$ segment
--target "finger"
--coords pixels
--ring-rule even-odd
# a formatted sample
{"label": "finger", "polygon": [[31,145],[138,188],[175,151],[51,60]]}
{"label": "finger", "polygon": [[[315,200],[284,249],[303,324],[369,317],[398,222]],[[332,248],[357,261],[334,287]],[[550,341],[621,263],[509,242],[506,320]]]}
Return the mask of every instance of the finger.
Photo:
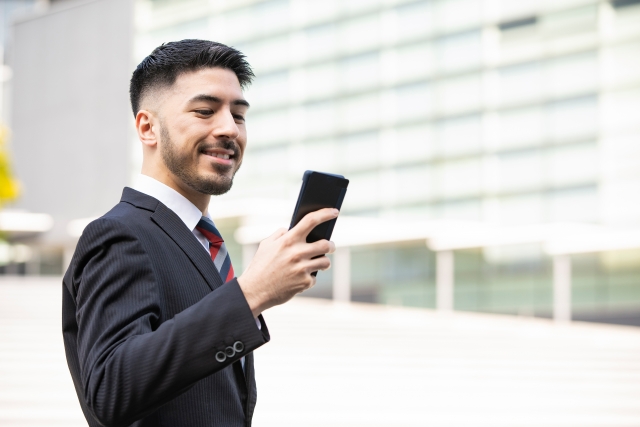
{"label": "finger", "polygon": [[304,216],[297,225],[290,230],[293,236],[300,239],[306,239],[306,238],[313,228],[322,223],[328,221],[337,217],[339,213],[338,209],[328,208],[324,208],[310,213]]}
{"label": "finger", "polygon": [[316,277],[314,276],[309,276],[309,281],[305,283],[304,283],[303,287],[299,288],[296,292],[298,294],[299,294],[313,287],[316,283]]}
{"label": "finger", "polygon": [[279,228],[271,235],[264,240],[276,240],[282,236],[287,233],[288,230],[285,228]]}
{"label": "finger", "polygon": [[309,244],[304,245],[303,249],[300,253],[302,257],[309,259],[321,255],[329,254],[335,252],[335,244],[331,241],[323,239]]}
{"label": "finger", "polygon": [[314,258],[305,263],[305,268],[309,273],[320,270],[323,271],[329,269],[331,266],[331,262],[329,258],[323,255],[317,258]]}

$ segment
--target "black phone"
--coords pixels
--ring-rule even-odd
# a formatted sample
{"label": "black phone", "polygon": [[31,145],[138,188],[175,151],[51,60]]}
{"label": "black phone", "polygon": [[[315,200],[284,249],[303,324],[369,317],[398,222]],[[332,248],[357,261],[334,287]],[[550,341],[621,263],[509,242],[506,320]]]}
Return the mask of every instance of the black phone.
{"label": "black phone", "polygon": [[[293,228],[304,216],[311,212],[324,208],[335,208],[340,210],[344,199],[349,182],[349,180],[339,175],[307,170],[304,174],[302,180],[302,184],[289,229]],[[310,243],[323,239],[330,240],[337,218],[334,218],[315,227],[308,235],[306,241]],[[313,272],[314,277],[317,272]]]}

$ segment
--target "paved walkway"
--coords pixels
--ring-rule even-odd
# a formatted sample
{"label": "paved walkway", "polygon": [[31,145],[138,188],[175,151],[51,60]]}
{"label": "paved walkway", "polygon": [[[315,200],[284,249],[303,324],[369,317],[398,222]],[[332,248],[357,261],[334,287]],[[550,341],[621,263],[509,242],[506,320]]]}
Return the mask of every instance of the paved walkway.
{"label": "paved walkway", "polygon": [[[489,427],[542,426],[640,426],[640,328],[583,324],[559,326],[547,321],[498,316],[463,314],[440,315],[431,311],[357,304],[339,305],[326,301],[299,298],[287,305],[270,310],[266,315],[273,341],[256,352],[259,396],[254,425],[258,427],[343,426],[392,427],[415,426],[485,426]],[[1,279],[0,284],[0,426],[85,426],[65,363],[60,330],[60,280]]]}

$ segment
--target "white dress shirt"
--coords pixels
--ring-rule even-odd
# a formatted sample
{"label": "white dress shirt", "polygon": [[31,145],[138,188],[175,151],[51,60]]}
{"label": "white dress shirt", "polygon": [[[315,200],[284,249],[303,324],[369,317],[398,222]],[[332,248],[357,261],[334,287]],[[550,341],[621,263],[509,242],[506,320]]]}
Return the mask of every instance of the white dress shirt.
{"label": "white dress shirt", "polygon": [[[141,174],[137,178],[133,188],[158,200],[174,212],[194,235],[202,245],[209,255],[209,242],[206,237],[195,228],[203,214],[195,205],[182,195],[175,190],[151,177]],[[208,210],[204,215],[210,218]]]}

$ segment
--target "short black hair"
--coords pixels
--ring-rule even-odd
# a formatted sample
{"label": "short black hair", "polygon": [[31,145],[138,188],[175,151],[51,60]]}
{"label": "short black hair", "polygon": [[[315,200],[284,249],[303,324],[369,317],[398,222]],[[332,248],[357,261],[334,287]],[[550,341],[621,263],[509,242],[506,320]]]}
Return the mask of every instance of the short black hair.
{"label": "short black hair", "polygon": [[173,85],[178,76],[186,72],[196,71],[205,68],[219,67],[231,70],[236,74],[242,89],[246,88],[255,76],[243,53],[231,47],[213,41],[193,39],[187,39],[179,41],[165,43],[158,47],[138,65],[132,75],[130,83],[130,100],[134,118],[139,110],[141,98],[152,88],[169,87]]}

